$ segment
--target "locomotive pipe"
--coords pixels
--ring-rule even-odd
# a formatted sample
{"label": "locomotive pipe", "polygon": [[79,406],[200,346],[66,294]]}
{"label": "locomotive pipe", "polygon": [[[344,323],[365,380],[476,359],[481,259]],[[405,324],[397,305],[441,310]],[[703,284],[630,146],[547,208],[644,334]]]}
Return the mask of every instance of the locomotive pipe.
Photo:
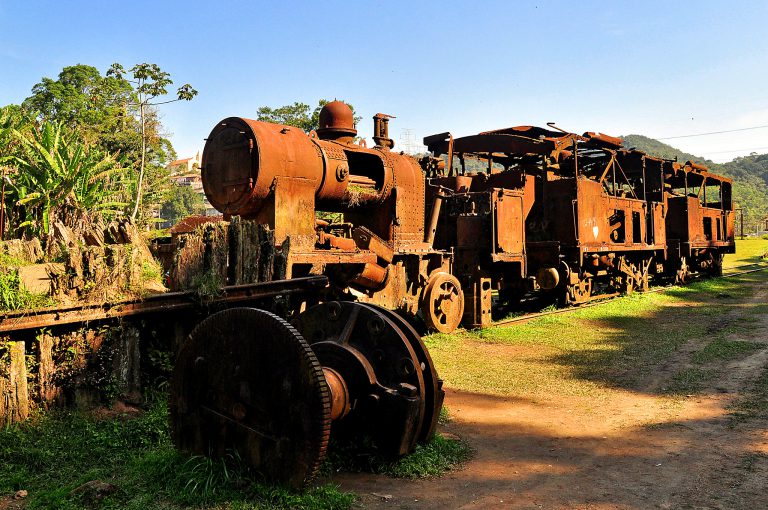
{"label": "locomotive pipe", "polygon": [[426,229],[424,241],[432,248],[439,218],[442,202],[446,195],[443,195],[439,190],[433,200],[432,208],[429,222]]}

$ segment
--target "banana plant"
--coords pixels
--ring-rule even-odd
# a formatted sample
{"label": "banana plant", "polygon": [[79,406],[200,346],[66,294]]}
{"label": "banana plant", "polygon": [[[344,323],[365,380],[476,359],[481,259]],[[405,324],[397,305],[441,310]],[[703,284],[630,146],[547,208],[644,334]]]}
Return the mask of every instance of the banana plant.
{"label": "banana plant", "polygon": [[60,123],[43,122],[40,127],[26,134],[14,128],[13,133],[19,144],[19,154],[13,157],[13,161],[18,170],[11,182],[17,205],[24,208],[26,216],[17,228],[29,227],[34,232],[48,233],[57,209],[66,204],[100,214],[115,214],[126,205],[113,199],[120,194],[120,177],[124,172],[121,162],[111,155],[85,144],[74,136],[66,133],[66,128]]}

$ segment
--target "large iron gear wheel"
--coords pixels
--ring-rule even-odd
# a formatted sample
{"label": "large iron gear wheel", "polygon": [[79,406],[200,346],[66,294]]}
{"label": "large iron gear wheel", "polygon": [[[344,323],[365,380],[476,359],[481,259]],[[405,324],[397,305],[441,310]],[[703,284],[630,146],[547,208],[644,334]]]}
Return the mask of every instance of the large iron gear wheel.
{"label": "large iron gear wheel", "polygon": [[235,308],[219,312],[209,317],[196,327],[180,350],[172,379],[169,405],[173,440],[180,449],[189,453],[221,457],[234,451],[268,481],[294,488],[305,486],[316,474],[325,456],[330,434],[331,416],[330,392],[320,364],[306,341],[290,324],[274,314],[254,308]]}
{"label": "large iron gear wheel", "polygon": [[436,272],[431,275],[425,288],[422,298],[420,308],[425,323],[429,329],[444,333],[451,333],[457,328],[463,316],[464,310],[464,296],[459,280],[451,274],[444,272]]}

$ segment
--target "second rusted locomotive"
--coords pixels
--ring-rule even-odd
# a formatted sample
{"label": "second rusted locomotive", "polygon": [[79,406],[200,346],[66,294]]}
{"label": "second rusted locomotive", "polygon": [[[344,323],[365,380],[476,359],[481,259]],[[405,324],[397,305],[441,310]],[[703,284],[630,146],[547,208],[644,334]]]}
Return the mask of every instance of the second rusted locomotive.
{"label": "second rusted locomotive", "polygon": [[[693,271],[720,274],[723,254],[734,252],[734,224],[730,180],[707,172],[706,168],[690,162],[681,164],[622,147],[622,140],[599,133],[576,134],[527,126],[522,126],[454,139],[447,133],[424,139],[433,156],[424,161],[431,190],[446,190],[448,196],[435,247],[455,247],[455,273],[473,298],[467,302],[464,320],[467,325],[482,326],[490,324],[492,303],[491,290],[497,290],[501,302],[513,303],[530,291],[550,292],[562,303],[582,303],[597,295],[647,289],[651,275],[667,275],[683,283]],[[468,162],[480,162],[485,169],[470,174]]]}
{"label": "second rusted locomotive", "polygon": [[271,225],[278,243],[289,242],[288,276],[326,273],[333,283],[332,298],[372,302],[422,319],[429,328],[448,333],[462,323],[470,328],[490,325],[494,304],[510,306],[532,292],[549,294],[563,304],[584,302],[597,295],[646,289],[651,276],[666,275],[683,282],[693,272],[719,273],[723,255],[734,251],[734,225],[730,180],[710,173],[699,165],[655,158],[636,150],[624,149],[620,139],[597,133],[573,134],[555,128],[515,127],[454,139],[448,132],[424,138],[431,155],[418,159],[392,150],[394,144],[388,135],[389,115],[374,115],[374,148],[357,141],[352,112],[343,102],[332,102],[321,110],[319,130],[308,135],[296,128],[234,117],[220,122],[208,137],[203,155],[203,184],[211,204],[226,215],[239,215]]}

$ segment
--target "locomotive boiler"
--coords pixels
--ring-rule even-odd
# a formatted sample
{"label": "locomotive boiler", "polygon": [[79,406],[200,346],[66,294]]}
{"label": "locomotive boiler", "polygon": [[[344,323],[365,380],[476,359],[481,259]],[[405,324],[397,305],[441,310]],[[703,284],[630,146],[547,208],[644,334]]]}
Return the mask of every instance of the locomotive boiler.
{"label": "locomotive boiler", "polygon": [[274,231],[277,244],[289,243],[287,277],[326,273],[331,278],[339,298],[370,302],[411,315],[421,315],[429,327],[442,331],[453,331],[463,315],[463,293],[452,271],[452,249],[435,249],[425,215],[425,182],[419,163],[410,156],[392,151],[394,144],[388,135],[389,116],[380,113],[374,117],[375,147],[368,148],[364,141],[357,141],[352,111],[345,103],[334,101],[324,106],[320,113],[318,130],[307,134],[298,128],[236,117],[225,119],[214,128],[207,139],[203,153],[202,176],[206,196],[212,205],[227,216],[236,215],[268,224]]}

